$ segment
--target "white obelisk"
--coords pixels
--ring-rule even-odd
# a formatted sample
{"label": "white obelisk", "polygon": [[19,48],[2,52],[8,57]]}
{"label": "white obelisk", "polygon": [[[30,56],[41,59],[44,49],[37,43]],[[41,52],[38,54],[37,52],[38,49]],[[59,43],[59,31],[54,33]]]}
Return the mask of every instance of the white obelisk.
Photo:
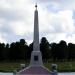
{"label": "white obelisk", "polygon": [[43,66],[42,57],[42,55],[40,51],[39,38],[39,28],[38,15],[37,4],[34,6],[36,7],[34,15],[34,35],[33,46],[33,50],[31,54],[31,57],[30,66]]}

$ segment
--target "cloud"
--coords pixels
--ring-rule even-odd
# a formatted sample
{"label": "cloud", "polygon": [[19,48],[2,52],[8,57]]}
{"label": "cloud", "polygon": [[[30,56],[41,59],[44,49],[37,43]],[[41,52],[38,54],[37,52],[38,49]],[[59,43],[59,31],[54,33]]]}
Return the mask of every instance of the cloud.
{"label": "cloud", "polygon": [[[39,17],[40,18],[40,30],[46,30],[47,29],[49,31],[53,33],[61,33],[61,32],[73,32],[74,31],[74,22],[72,18],[73,15],[73,11],[70,10],[63,10],[63,11],[60,11],[56,13],[49,13],[47,12],[45,13],[45,12],[44,13],[42,11],[39,16],[41,16]],[[42,26],[43,26],[43,29]],[[42,14],[43,13],[43,14]],[[41,14],[42,14],[42,15]],[[44,14],[44,15],[43,14]]]}
{"label": "cloud", "polygon": [[0,42],[3,43],[7,43],[6,38],[5,39],[3,35],[6,35],[1,33],[0,33]]}
{"label": "cloud", "polygon": [[3,43],[4,41],[7,42],[12,42],[18,40],[22,38],[25,38],[26,39],[28,43],[32,42],[33,38],[33,33],[34,17],[34,12],[35,8],[34,6],[37,1],[38,3],[39,19],[39,24],[40,34],[40,38],[44,36],[46,36],[48,38],[49,42],[53,41],[58,42],[63,39],[64,40],[66,40],[68,42],[72,41],[72,43],[75,39],[74,30],[75,32],[74,20],[73,15],[74,17],[74,12],[73,12],[75,8],[75,0],[65,0],[67,1],[63,0],[40,0],[36,1],[32,0],[33,1],[29,0],[0,0],[0,37]]}
{"label": "cloud", "polygon": [[[57,10],[59,11],[55,12],[53,10],[58,9],[60,8],[54,8],[56,9],[51,10],[48,8],[47,10],[46,7],[43,7],[43,10],[40,11],[43,11],[39,13],[43,15],[40,15],[40,26],[41,24],[40,29],[40,33],[41,31],[40,35],[42,35],[40,37],[43,35],[47,37],[50,42],[54,42],[52,41],[57,42],[61,41],[59,40],[64,40],[68,42],[74,42],[75,41],[74,37],[75,38],[74,34],[75,28],[73,16],[74,16],[73,11],[75,10],[68,8],[64,9],[63,7],[63,9],[61,8],[63,10]],[[70,36],[67,36],[68,35]]]}
{"label": "cloud", "polygon": [[[33,9],[33,6],[29,3],[32,3],[28,0],[15,0],[17,1],[13,0],[0,0],[0,32],[3,34],[0,34],[2,37],[4,32],[5,35],[6,36],[4,36],[8,42],[12,41],[12,42],[16,39],[22,38],[23,37],[28,34],[30,34],[31,31],[32,33],[33,28],[32,24],[33,22],[33,18],[31,13],[32,13],[34,12],[30,9]],[[16,35],[16,38],[12,38],[12,39],[9,37],[15,37]]]}
{"label": "cloud", "polygon": [[66,9],[71,10],[75,10],[75,0],[37,0],[35,1],[43,5],[43,7],[45,7],[49,10],[56,12],[57,11]]}
{"label": "cloud", "polygon": [[24,21],[13,21],[15,22],[10,22],[10,28],[12,29],[13,33],[17,35],[21,35],[28,34],[29,32],[33,32],[30,30],[32,30],[32,26],[28,26],[27,23],[26,25]]}
{"label": "cloud", "polygon": [[53,34],[50,34],[46,36],[45,36],[51,44],[53,42],[59,43],[59,41],[63,40],[67,42],[68,43],[75,43],[75,34],[71,34],[63,33],[57,33]]}

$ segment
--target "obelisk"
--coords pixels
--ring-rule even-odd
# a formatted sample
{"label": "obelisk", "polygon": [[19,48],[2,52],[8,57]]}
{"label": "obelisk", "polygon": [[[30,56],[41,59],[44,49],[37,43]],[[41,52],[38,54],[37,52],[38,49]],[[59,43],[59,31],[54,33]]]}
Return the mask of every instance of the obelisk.
{"label": "obelisk", "polygon": [[37,3],[35,6],[36,10],[35,8],[34,19],[34,33],[33,46],[33,50],[31,54],[31,57],[30,66],[43,66],[42,57],[42,55],[40,51],[39,38],[39,27],[38,16]]}
{"label": "obelisk", "polygon": [[42,60],[42,55],[40,50],[39,39],[39,28],[38,15],[37,4],[35,5],[36,9],[34,15],[34,33],[33,46],[33,50],[31,54],[31,58],[29,66],[25,68],[20,70],[20,71],[15,74],[17,75],[54,75],[56,74],[51,74],[49,70],[48,69],[44,67]]}

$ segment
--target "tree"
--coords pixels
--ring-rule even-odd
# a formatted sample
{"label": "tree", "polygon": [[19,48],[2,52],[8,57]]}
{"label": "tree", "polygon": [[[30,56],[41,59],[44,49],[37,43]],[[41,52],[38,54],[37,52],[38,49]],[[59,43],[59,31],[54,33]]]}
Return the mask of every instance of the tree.
{"label": "tree", "polygon": [[25,40],[24,39],[20,39],[20,44],[23,45],[27,44]]}
{"label": "tree", "polygon": [[27,55],[28,53],[28,58],[29,60],[31,56],[31,52],[33,51],[33,42],[29,45],[29,49]]}
{"label": "tree", "polygon": [[10,49],[8,42],[5,46],[4,53],[3,52],[4,56],[4,60],[9,60],[9,56],[10,58],[9,53],[9,47]]}
{"label": "tree", "polygon": [[14,42],[10,44],[9,55],[9,59],[12,60],[16,60],[16,56],[14,55],[16,55],[16,51],[15,48],[16,44]]}
{"label": "tree", "polygon": [[57,56],[58,60],[62,60],[67,58],[67,45],[65,41],[61,40],[58,45],[58,58]]}
{"label": "tree", "polygon": [[42,53],[42,58],[45,60],[50,59],[50,55],[51,57],[50,52],[50,47],[49,43],[45,37],[42,37],[40,45],[40,49]]}
{"label": "tree", "polygon": [[70,60],[74,60],[75,58],[75,44],[69,43],[68,46],[68,59]]}
{"label": "tree", "polygon": [[55,61],[57,60],[58,53],[57,52],[57,44],[55,43],[51,43],[51,56],[54,62]]}
{"label": "tree", "polygon": [[0,61],[4,60],[5,54],[4,56],[5,48],[5,44],[4,43],[0,43]]}
{"label": "tree", "polygon": [[20,50],[22,53],[22,59],[27,60],[28,60],[28,52],[29,48],[27,44],[24,39],[21,39],[20,42]]}
{"label": "tree", "polygon": [[20,42],[12,43],[10,45],[10,60],[27,60],[27,57],[28,53],[27,55],[28,51],[28,46],[24,39],[20,39]]}

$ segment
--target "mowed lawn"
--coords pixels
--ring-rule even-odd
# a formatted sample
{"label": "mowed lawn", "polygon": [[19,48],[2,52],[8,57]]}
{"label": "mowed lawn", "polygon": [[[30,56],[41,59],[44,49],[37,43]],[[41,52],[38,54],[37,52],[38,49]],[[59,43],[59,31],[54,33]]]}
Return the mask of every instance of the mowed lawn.
{"label": "mowed lawn", "polygon": [[57,68],[58,71],[61,72],[75,72],[75,61],[71,62],[58,62],[52,63],[54,62],[50,63],[44,63],[45,66],[49,69],[51,69],[51,64],[57,64],[58,67]]}
{"label": "mowed lawn", "polygon": [[[55,62],[48,63],[44,63],[45,66],[50,70],[51,70],[51,64],[57,64],[58,65],[58,69],[56,69],[60,72],[75,72],[75,61],[71,62],[57,62],[53,63]],[[29,63],[21,62],[0,62],[0,72],[14,72],[12,71],[20,69],[20,64],[25,64],[23,63],[27,64]]]}
{"label": "mowed lawn", "polygon": [[19,67],[20,69],[20,63],[14,63],[16,62],[13,63],[9,62],[11,63],[7,62],[0,62],[0,72],[13,72],[13,71],[18,69]]}

